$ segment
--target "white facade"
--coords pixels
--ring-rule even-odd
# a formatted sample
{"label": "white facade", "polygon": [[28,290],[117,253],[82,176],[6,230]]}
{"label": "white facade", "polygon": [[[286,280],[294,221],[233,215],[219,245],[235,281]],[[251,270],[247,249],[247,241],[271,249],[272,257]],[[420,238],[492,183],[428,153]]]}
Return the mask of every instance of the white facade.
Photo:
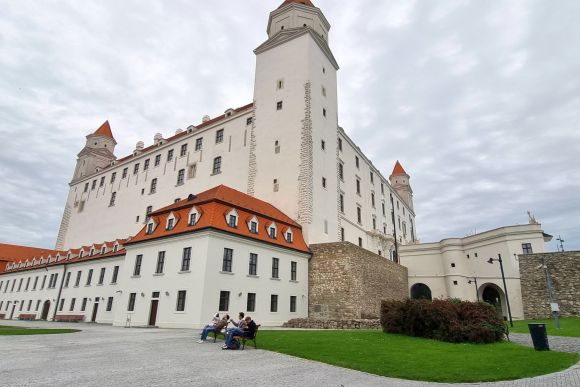
{"label": "white facade", "polygon": [[[223,184],[270,202],[302,225],[307,243],[319,243],[346,240],[385,256],[394,250],[394,230],[400,244],[412,243],[416,238],[415,217],[412,206],[405,203],[396,191],[338,125],[337,80],[338,65],[328,45],[330,25],[320,10],[312,6],[291,2],[273,11],[268,22],[268,40],[256,49],[256,65],[253,104],[237,109],[228,109],[224,115],[196,126],[191,126],[184,132],[167,139],[156,136],[153,146],[144,149],[139,143],[133,155],[113,162],[109,167],[88,171],[83,165],[100,165],[102,156],[94,148],[105,145],[105,140],[95,145],[88,136],[87,146],[79,155],[77,170],[71,183],[56,246],[60,249],[133,235],[142,227],[149,206],[154,209],[180,198]],[[392,223],[390,200],[391,194],[394,199],[396,225]],[[221,156],[220,173],[213,172],[214,160]],[[339,164],[344,166],[343,179],[339,178]],[[201,137],[204,141],[200,150],[196,144]],[[360,193],[356,192],[356,179],[360,181]],[[357,206],[361,208],[361,220],[358,221]],[[346,208],[341,211],[341,194]],[[374,208],[371,202],[373,192],[376,198]],[[151,189],[154,178],[156,185],[155,193]],[[359,167],[354,166],[356,156],[359,160]],[[376,179],[370,181],[371,171]]]}
{"label": "white facade", "polygon": [[428,243],[405,246],[400,249],[401,264],[407,267],[409,272],[409,286],[411,297],[415,291],[420,292],[422,284],[428,286],[431,298],[458,298],[472,301],[485,300],[495,304],[503,315],[507,317],[507,307],[499,262],[488,263],[489,258],[497,259],[501,255],[513,319],[524,319],[520,280],[518,256],[527,253],[545,253],[544,245],[547,237],[543,232],[540,224],[531,224],[504,227],[461,238],[449,238],[436,243]]}

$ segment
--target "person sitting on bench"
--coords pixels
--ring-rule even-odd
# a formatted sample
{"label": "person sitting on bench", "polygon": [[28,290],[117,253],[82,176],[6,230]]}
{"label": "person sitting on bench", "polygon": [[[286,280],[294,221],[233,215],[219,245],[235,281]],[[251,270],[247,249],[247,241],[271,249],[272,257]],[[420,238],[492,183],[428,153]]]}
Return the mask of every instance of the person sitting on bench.
{"label": "person sitting on bench", "polygon": [[[228,325],[230,317],[226,314],[221,320],[217,319],[212,325],[206,325],[203,330],[201,334],[201,337],[198,343],[205,343],[207,339],[208,334],[211,332],[219,333],[220,331]],[[214,320],[220,315],[216,314],[214,318]]]}
{"label": "person sitting on bench", "polygon": [[226,341],[222,349],[234,348],[233,345],[234,337],[239,336],[253,338],[256,331],[257,327],[256,323],[252,320],[250,316],[246,316],[244,320],[245,325],[243,329],[237,328],[233,328],[229,330],[226,337]]}

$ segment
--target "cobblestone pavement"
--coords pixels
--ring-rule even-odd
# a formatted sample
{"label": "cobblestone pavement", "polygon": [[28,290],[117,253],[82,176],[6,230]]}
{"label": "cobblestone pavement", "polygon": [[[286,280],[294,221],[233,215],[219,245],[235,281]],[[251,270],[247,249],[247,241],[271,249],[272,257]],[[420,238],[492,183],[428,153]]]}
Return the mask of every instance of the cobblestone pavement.
{"label": "cobblestone pavement", "polygon": [[[422,387],[433,385],[442,386],[460,386],[456,384],[440,384],[410,381],[382,377],[271,352],[251,349],[244,351],[220,351],[219,343],[196,344],[197,332],[181,329],[127,329],[102,325],[9,321],[1,324],[58,328],[69,327],[83,329],[80,333],[57,335],[22,336],[0,336],[0,386],[200,386],[298,386],[302,387],[317,386],[353,387],[366,386]],[[471,384],[466,385],[505,386],[571,386],[580,387],[580,363],[574,367],[562,372],[539,377],[506,382]]]}
{"label": "cobblestone pavement", "polygon": [[[580,353],[580,338],[573,337],[553,336],[549,336],[548,340],[550,349],[554,351]],[[528,346],[533,347],[533,343],[529,334],[511,333],[510,336],[510,340],[516,343]]]}

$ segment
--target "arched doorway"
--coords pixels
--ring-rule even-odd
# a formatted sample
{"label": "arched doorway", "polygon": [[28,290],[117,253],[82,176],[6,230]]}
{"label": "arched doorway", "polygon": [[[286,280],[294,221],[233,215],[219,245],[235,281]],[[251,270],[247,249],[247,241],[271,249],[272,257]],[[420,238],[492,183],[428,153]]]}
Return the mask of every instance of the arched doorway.
{"label": "arched doorway", "polygon": [[50,307],[50,301],[48,300],[46,300],[43,305],[43,307],[41,315],[41,320],[47,320],[48,318],[49,311]]}
{"label": "arched doorway", "polygon": [[432,294],[430,288],[426,285],[422,283],[416,283],[418,284],[414,284],[411,288],[411,299],[417,299],[432,300]]}
{"label": "arched doorway", "polygon": [[481,288],[481,297],[483,301],[493,306],[496,310],[498,314],[503,317],[506,317],[503,306],[505,302],[505,298],[503,293],[500,288],[496,285],[492,284],[484,284]]}

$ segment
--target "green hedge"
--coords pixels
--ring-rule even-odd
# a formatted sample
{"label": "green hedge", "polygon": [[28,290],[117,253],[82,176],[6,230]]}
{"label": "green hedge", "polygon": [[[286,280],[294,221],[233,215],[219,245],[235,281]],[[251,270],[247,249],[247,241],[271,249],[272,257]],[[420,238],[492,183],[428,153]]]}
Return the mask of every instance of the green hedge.
{"label": "green hedge", "polygon": [[503,321],[491,305],[481,302],[471,302],[456,300],[436,300],[431,301],[425,300],[383,301],[381,305],[381,325],[384,332],[401,334],[411,336],[428,338],[455,343],[490,343],[502,340],[505,332],[505,326]]}

